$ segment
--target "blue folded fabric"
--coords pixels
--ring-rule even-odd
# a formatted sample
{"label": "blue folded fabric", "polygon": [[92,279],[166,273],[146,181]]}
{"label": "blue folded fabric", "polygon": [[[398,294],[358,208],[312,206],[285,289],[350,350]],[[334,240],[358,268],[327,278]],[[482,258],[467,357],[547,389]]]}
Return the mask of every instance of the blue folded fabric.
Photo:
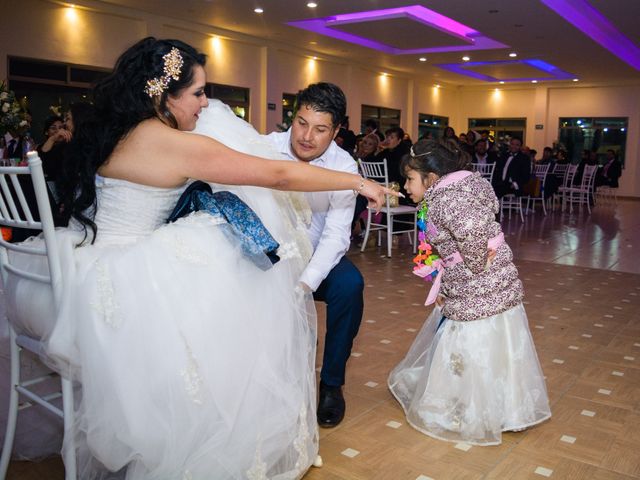
{"label": "blue folded fabric", "polygon": [[280,260],[276,252],[279,247],[278,243],[272,236],[255,212],[235,194],[227,191],[212,192],[210,185],[201,181],[195,181],[187,187],[179,199],[173,211],[166,222],[170,223],[195,211],[204,211],[215,217],[223,218],[226,222],[220,225],[228,239],[233,243],[238,242],[244,255],[262,270],[267,270]]}

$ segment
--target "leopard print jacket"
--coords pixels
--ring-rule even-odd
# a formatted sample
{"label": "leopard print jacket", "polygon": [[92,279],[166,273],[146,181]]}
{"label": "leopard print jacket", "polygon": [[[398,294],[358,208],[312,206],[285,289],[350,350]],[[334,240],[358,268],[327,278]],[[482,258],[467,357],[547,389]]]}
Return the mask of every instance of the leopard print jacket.
{"label": "leopard print jacket", "polygon": [[428,205],[428,240],[443,259],[458,250],[464,261],[445,269],[440,292],[445,298],[443,313],[447,318],[460,321],[471,321],[499,314],[521,303],[524,295],[523,288],[513,261],[512,251],[505,241],[497,250],[495,258],[487,269],[488,240],[501,234],[501,225],[495,220],[500,206],[492,187],[478,172],[438,189],[438,183],[442,181],[443,177],[427,190],[425,197]]}

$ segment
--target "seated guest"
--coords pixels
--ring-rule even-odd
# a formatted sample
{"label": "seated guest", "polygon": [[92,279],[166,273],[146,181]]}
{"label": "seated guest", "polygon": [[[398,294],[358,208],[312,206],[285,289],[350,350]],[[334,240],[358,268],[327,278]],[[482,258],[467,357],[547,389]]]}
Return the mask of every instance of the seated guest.
{"label": "seated guest", "polygon": [[409,153],[409,147],[403,142],[405,131],[399,127],[393,127],[385,131],[385,140],[379,145],[383,148],[376,156],[377,161],[387,160],[388,176],[389,182],[397,182],[400,186],[400,190],[405,196],[405,198],[400,198],[400,203],[406,203],[409,198],[403,187],[404,181],[400,171],[400,166],[403,156]]}
{"label": "seated guest", "polygon": [[374,134],[368,134],[363,137],[360,141],[357,149],[354,156],[358,160],[369,162],[375,161],[375,157],[378,151],[378,147],[380,142],[378,136]]}
{"label": "seated guest", "polygon": [[350,130],[349,125],[349,120],[348,116],[346,116],[334,140],[338,146],[352,155],[355,150],[356,146],[356,136],[353,131]]}
{"label": "seated guest", "polygon": [[475,142],[474,147],[474,153],[472,157],[472,162],[479,164],[490,164],[494,163],[498,160],[498,156],[496,152],[492,151],[487,151],[487,143],[484,139],[480,139]]}
{"label": "seated guest", "polygon": [[606,162],[603,167],[599,169],[595,181],[596,188],[600,186],[608,186],[614,188],[618,188],[619,184],[619,178],[622,172],[622,165],[618,159],[615,150],[609,149],[606,153]]}
{"label": "seated guest", "polygon": [[384,141],[384,135],[379,130],[379,125],[377,121],[373,119],[369,118],[371,119],[367,119],[364,123],[365,129],[363,133],[366,135],[374,133],[378,137],[380,141]]}
{"label": "seated guest", "polygon": [[59,116],[50,116],[45,120],[44,129],[45,141],[39,145],[36,149],[43,163],[43,170],[48,181],[55,182],[62,167],[65,147],[71,139],[71,132],[65,129],[63,118]]}
{"label": "seated guest", "polygon": [[531,165],[530,158],[521,152],[522,142],[519,137],[511,137],[509,144],[509,150],[498,158],[493,178],[494,189],[498,198],[508,194],[514,194],[521,197],[523,187],[528,181],[531,175]]}

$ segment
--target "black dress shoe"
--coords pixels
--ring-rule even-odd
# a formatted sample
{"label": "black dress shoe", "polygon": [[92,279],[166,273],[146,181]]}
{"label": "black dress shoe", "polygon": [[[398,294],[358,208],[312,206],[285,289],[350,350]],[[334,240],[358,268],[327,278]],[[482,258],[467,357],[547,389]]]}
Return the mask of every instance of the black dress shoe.
{"label": "black dress shoe", "polygon": [[321,381],[319,391],[319,402],[317,412],[317,420],[320,427],[327,428],[331,428],[336,426],[341,422],[344,417],[345,411],[345,403],[341,387],[335,387],[324,385]]}

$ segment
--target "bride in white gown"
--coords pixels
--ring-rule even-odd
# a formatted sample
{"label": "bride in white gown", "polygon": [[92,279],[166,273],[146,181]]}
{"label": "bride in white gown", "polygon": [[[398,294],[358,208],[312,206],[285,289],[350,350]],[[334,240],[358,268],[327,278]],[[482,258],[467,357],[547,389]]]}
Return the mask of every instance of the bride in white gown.
{"label": "bride in white gown", "polygon": [[[252,207],[279,244],[280,261],[264,272],[253,264],[220,228],[224,220],[199,211],[170,224],[164,224],[190,178],[237,185],[248,184],[292,190],[354,189],[371,198],[373,206],[380,205],[386,189],[353,175],[332,172],[297,162],[263,160],[236,152],[213,139],[246,153],[275,158],[276,154],[249,125],[236,118],[226,105],[214,101],[209,108],[204,93],[204,57],[184,43],[147,38],[122,54],[112,75],[96,89],[96,121],[77,130],[73,190],[65,197],[64,210],[72,216],[70,227],[59,232],[66,293],[56,322],[49,330],[47,354],[55,360],[55,367],[81,384],[74,430],[81,479],[108,478],[115,471],[129,479],[299,479],[317,456],[318,438],[315,415],[315,315],[310,296],[298,288],[298,278],[311,253],[305,233],[306,206],[298,196],[255,187],[213,187],[233,191]],[[44,330],[37,307],[48,303],[32,283],[7,283],[8,308],[36,331]],[[128,123],[113,138],[111,148],[104,147],[118,122]],[[82,178],[92,178],[96,171],[95,192]],[[201,114],[195,136],[179,130],[192,130]],[[114,100],[113,92],[121,92],[123,98]]]}

